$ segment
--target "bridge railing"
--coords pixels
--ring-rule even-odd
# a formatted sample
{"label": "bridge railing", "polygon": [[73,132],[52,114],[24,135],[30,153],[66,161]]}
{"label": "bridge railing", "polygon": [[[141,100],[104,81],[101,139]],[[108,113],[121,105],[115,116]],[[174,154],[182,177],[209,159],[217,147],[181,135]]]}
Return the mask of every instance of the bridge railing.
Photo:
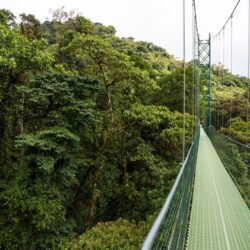
{"label": "bridge railing", "polygon": [[185,248],[185,244],[187,229],[189,215],[191,204],[191,200],[193,187],[194,173],[196,164],[199,141],[200,133],[199,127],[196,133],[195,138],[190,148],[186,158],[182,166],[171,190],[160,212],[146,238],[142,246],[142,250],[157,249],[172,249],[176,250]]}
{"label": "bridge railing", "polygon": [[220,158],[235,184],[242,195],[248,206],[250,209],[250,147],[235,140],[223,134],[216,131],[214,127],[211,127],[210,132],[210,138]]}

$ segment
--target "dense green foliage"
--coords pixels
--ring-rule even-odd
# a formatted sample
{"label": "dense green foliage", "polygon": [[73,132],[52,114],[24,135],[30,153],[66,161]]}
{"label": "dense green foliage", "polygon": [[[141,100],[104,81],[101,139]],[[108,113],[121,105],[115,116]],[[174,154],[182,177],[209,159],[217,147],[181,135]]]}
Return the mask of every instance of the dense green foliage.
{"label": "dense green foliage", "polygon": [[[225,134],[231,136],[238,141],[245,143],[249,143],[250,133],[250,129],[249,122],[247,122],[247,110],[250,110],[250,105],[248,99],[248,92],[249,80],[246,78],[233,75],[226,70],[221,66],[214,66],[213,71],[213,107],[212,114],[213,124],[217,130],[221,130]],[[247,104],[249,106],[247,109]]]}
{"label": "dense green foliage", "polygon": [[[21,14],[21,23],[16,23],[14,15],[6,10],[0,10],[0,37],[1,41],[0,62],[1,87],[0,92],[0,125],[1,129],[0,144],[1,149],[0,170],[1,183],[0,190],[0,247],[10,249],[48,249],[57,248],[70,241],[78,234],[92,227],[99,221],[115,221],[102,224],[108,230],[101,233],[100,224],[89,231],[83,238],[86,246],[92,247],[97,238],[92,242],[92,232],[101,234],[111,240],[105,243],[101,239],[99,244],[109,247],[120,238],[120,247],[139,247],[149,225],[143,222],[159,209],[178,171],[181,158],[182,125],[181,102],[181,91],[174,92],[176,86],[180,89],[182,85],[182,74],[179,63],[163,49],[150,43],[135,41],[131,38],[117,38],[113,27],[91,22],[87,19],[72,12],[68,13],[62,9],[54,12],[52,20],[41,23],[32,15]],[[189,108],[187,116],[187,148],[192,139],[192,128],[194,119]],[[191,69],[187,90],[191,92]],[[113,226],[121,233],[114,235]],[[144,226],[144,230],[139,230],[138,223]],[[190,99],[187,104],[192,106]],[[174,104],[173,97],[177,100]]]}
{"label": "dense green foliage", "polygon": [[95,249],[105,250],[106,249],[118,250],[119,249],[129,249],[134,250],[139,249],[143,240],[143,235],[145,235],[149,229],[144,222],[137,224],[128,221],[123,219],[119,219],[113,222],[99,223],[85,234],[81,235],[78,239],[73,241],[69,246],[69,248],[75,250],[86,249],[90,250]]}
{"label": "dense green foliage", "polygon": [[231,136],[237,139],[237,141],[241,142],[245,144],[250,144],[250,121],[247,121],[249,122],[243,120],[239,117],[231,119],[231,124],[229,124],[230,127],[225,128],[221,128],[221,132],[229,136]]}
{"label": "dense green foliage", "polygon": [[[115,28],[92,22],[82,16],[61,9],[54,12],[52,20],[41,23],[32,15],[20,14],[21,22],[17,23],[13,14],[6,10],[0,10],[0,80],[0,179],[0,249],[57,249],[70,242],[80,234],[85,233],[71,244],[73,248],[100,249],[137,249],[152,221],[149,219],[161,206],[180,168],[182,145],[182,74],[181,63],[176,60],[163,49],[151,43],[136,41],[132,38],[120,38],[115,35]],[[193,108],[194,100],[192,78],[194,68],[189,64],[187,70],[187,81],[186,150],[192,140],[194,123]],[[241,81],[236,76],[239,93],[245,85],[245,79]],[[222,87],[229,87],[225,83]]]}

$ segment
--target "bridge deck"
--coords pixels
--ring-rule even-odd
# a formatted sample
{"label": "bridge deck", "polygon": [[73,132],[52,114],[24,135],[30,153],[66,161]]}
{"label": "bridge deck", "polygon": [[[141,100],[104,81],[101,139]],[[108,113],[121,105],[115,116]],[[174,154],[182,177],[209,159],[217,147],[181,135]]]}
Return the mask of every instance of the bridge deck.
{"label": "bridge deck", "polygon": [[188,238],[187,249],[194,250],[203,250],[207,249],[214,250],[226,249],[231,250],[237,250],[250,249],[250,211],[227,172],[224,167],[213,146],[203,129],[201,129],[200,145],[199,146],[195,180],[194,188],[194,192]]}

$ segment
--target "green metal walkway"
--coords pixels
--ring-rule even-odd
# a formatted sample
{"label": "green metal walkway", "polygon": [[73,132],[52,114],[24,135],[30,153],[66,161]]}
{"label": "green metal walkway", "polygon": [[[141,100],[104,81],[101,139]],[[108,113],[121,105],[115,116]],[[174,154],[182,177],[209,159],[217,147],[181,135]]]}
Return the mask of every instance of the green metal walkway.
{"label": "green metal walkway", "polygon": [[193,199],[190,222],[187,246],[187,249],[192,250],[206,250],[204,249],[217,250],[223,249],[232,250],[250,250],[250,211],[237,189],[223,165],[212,144],[202,128],[201,129],[201,133],[196,170]]}

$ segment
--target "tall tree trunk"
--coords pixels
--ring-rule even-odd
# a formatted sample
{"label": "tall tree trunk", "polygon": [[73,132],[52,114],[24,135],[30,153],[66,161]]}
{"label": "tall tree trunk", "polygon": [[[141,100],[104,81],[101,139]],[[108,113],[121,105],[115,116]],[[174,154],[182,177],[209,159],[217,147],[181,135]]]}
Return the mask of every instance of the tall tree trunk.
{"label": "tall tree trunk", "polygon": [[111,117],[111,121],[114,126],[115,121],[114,116],[113,106],[112,102],[112,98],[108,87],[106,88],[107,92],[108,98],[109,112]]}
{"label": "tall tree trunk", "polygon": [[98,198],[97,193],[98,189],[98,185],[101,179],[103,171],[105,164],[105,153],[109,150],[110,144],[112,140],[114,134],[114,130],[111,128],[109,129],[107,137],[102,146],[100,149],[99,158],[98,156],[96,162],[95,166],[96,166],[95,172],[93,178],[91,194],[88,212],[86,224],[86,229],[89,229],[92,223],[96,206],[97,198]]}
{"label": "tall tree trunk", "polygon": [[101,65],[99,65],[99,67],[102,73],[102,78],[103,82],[106,92],[108,100],[108,110],[111,120],[111,125],[108,130],[108,134],[106,139],[103,144],[100,151],[100,155],[97,161],[96,168],[93,179],[91,194],[90,202],[88,212],[86,224],[86,229],[89,229],[92,223],[96,206],[97,198],[98,185],[102,175],[103,170],[105,163],[105,159],[104,155],[105,153],[108,149],[116,127],[115,122],[114,110],[113,106],[112,97],[110,92],[109,85],[104,72]]}
{"label": "tall tree trunk", "polygon": [[95,173],[94,174],[92,186],[90,202],[88,212],[86,224],[86,229],[88,229],[91,227],[93,220],[95,210],[96,206],[97,198],[98,185],[101,178],[103,169],[105,162],[104,158],[102,155],[98,161]]}
{"label": "tall tree trunk", "polygon": [[17,120],[16,125],[16,134],[22,134],[24,129],[23,114],[24,116],[24,104],[25,98],[24,94],[21,95],[20,104],[19,103],[20,107],[18,111],[17,118],[18,116]]}
{"label": "tall tree trunk", "polygon": [[14,98],[15,94],[15,86],[16,78],[10,73],[9,73],[7,86],[6,86],[5,90],[5,94],[1,105],[2,119],[1,123],[2,127],[0,142],[0,145],[1,155],[4,155],[4,157],[1,157],[6,164],[10,162],[9,160],[13,153],[11,149],[13,148],[13,140],[15,136],[15,102]]}

